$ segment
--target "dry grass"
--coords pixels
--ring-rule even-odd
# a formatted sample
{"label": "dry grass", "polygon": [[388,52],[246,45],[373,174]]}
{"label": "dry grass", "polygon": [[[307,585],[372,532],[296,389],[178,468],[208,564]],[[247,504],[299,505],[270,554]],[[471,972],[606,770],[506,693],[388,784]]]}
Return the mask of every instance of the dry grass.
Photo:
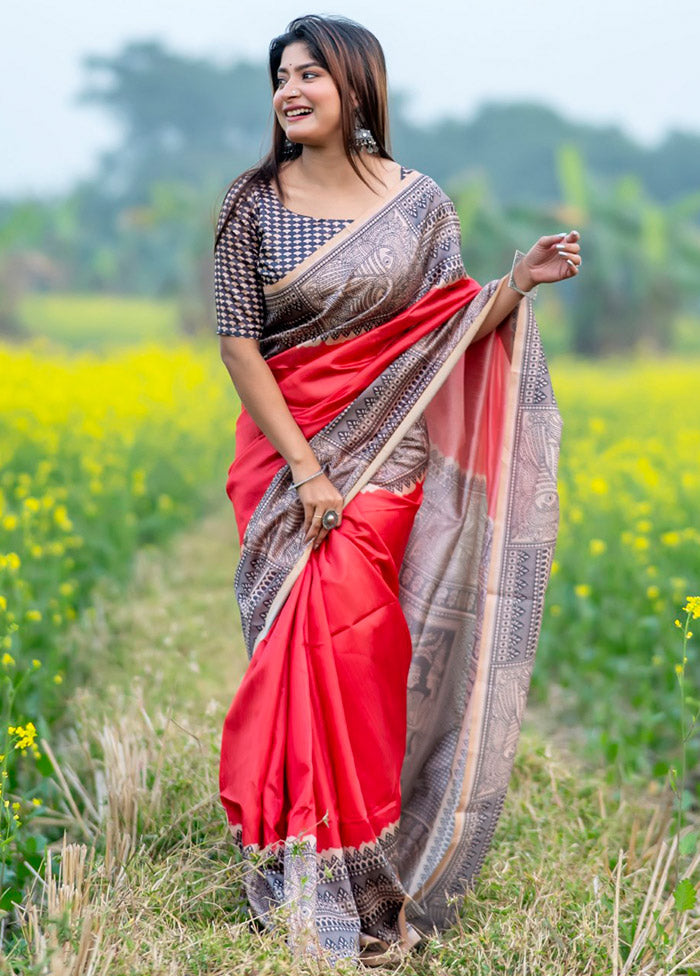
{"label": "dry grass", "polygon": [[[50,855],[28,903],[16,918],[26,941],[0,962],[0,972],[25,976],[215,976],[317,973],[320,963],[292,961],[282,939],[249,926],[239,881],[240,868],[229,841],[217,788],[219,735],[226,708],[245,665],[231,583],[235,549],[231,518],[227,510],[203,522],[160,552],[143,553],[130,591],[101,597],[96,614],[75,631],[76,653],[92,655],[94,683],[77,694],[71,705],[72,722],[50,753],[56,769],[56,802],[43,821],[64,826],[67,837]],[[700,966],[700,919],[697,912],[676,913],[670,893],[676,848],[669,841],[670,800],[658,788],[630,785],[616,792],[561,744],[546,739],[532,709],[527,714],[506,806],[477,885],[461,902],[458,923],[448,932],[427,942],[395,971],[418,976],[456,974],[526,976],[643,976],[690,973]],[[697,860],[687,869],[697,876]]]}

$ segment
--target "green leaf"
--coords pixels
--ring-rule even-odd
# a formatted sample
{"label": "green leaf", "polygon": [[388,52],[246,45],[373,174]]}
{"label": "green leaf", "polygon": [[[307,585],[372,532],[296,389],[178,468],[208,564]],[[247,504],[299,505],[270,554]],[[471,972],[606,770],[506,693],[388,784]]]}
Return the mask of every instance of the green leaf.
{"label": "green leaf", "polygon": [[53,766],[50,760],[46,754],[42,753],[40,757],[36,760],[35,765],[39,773],[44,777],[51,777],[54,773]]}
{"label": "green leaf", "polygon": [[680,839],[679,846],[679,851],[682,856],[693,854],[696,850],[698,839],[698,832],[694,831],[685,835]]}
{"label": "green leaf", "polygon": [[675,906],[677,911],[686,911],[691,909],[695,906],[696,900],[696,892],[695,887],[689,878],[685,878],[679,882],[674,892]]}
{"label": "green leaf", "polygon": [[14,903],[22,904],[22,892],[14,888],[5,888],[0,896],[0,910],[10,911]]}

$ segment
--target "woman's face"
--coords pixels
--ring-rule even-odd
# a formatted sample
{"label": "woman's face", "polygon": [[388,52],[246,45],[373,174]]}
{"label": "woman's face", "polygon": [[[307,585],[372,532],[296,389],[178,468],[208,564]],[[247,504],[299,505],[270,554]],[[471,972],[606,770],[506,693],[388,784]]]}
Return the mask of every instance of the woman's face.
{"label": "woman's face", "polygon": [[278,71],[278,86],[273,97],[273,107],[278,120],[290,141],[313,146],[325,145],[338,139],[342,132],[341,121],[341,102],[335,83],[328,72],[315,62],[307,46],[302,42],[294,42],[284,49]]}

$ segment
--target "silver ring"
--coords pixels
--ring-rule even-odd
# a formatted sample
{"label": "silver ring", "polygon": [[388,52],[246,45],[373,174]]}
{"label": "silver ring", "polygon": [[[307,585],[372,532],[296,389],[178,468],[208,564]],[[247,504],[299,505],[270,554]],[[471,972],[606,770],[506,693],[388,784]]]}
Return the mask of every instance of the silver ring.
{"label": "silver ring", "polygon": [[324,529],[329,530],[337,526],[339,522],[339,517],[338,512],[332,509],[327,509],[322,516],[322,525]]}
{"label": "silver ring", "polygon": [[313,515],[312,518],[313,520],[317,519],[322,520],[323,516],[315,515]]}

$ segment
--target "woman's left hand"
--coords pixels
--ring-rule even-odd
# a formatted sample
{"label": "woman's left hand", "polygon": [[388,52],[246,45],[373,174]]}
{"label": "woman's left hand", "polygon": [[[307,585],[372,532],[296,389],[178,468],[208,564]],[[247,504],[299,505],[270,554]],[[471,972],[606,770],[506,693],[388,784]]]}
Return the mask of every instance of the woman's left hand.
{"label": "woman's left hand", "polygon": [[513,277],[516,285],[526,291],[543,282],[555,282],[578,274],[582,262],[580,254],[579,231],[573,230],[566,234],[549,235],[541,237],[515,266]]}

